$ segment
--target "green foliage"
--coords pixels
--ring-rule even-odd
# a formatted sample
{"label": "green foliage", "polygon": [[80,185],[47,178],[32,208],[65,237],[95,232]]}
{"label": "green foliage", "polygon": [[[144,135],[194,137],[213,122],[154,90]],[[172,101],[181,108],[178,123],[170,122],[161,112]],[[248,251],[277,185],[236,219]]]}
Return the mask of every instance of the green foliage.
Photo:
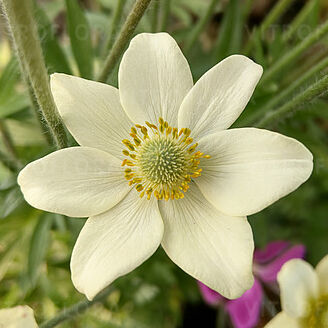
{"label": "green foliage", "polygon": [[72,50],[79,69],[80,74],[82,77],[91,79],[93,75],[93,50],[91,41],[90,28],[88,22],[82,9],[76,0],[66,0],[67,15],[67,19],[68,31],[71,43]]}

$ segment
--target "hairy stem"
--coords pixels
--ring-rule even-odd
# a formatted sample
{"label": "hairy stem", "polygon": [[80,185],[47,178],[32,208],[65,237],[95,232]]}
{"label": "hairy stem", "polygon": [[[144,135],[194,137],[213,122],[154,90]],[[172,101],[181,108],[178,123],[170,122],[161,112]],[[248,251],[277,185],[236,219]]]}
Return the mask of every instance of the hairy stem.
{"label": "hairy stem", "polygon": [[261,116],[263,116],[266,111],[276,108],[283,100],[289,97],[301,86],[309,79],[328,67],[328,56],[314,66],[288,86],[279,92],[276,96],[271,98],[266,104],[253,114],[248,117],[243,123],[243,125],[252,125],[255,121],[259,120]]}
{"label": "hairy stem", "polygon": [[95,297],[92,301],[85,300],[75,304],[72,306],[58,313],[56,316],[49,320],[39,325],[40,328],[50,328],[54,327],[63,322],[69,320],[78,315],[86,311],[88,308],[97,303],[102,302],[106,299],[109,294],[113,291],[113,287],[112,286],[108,286],[102,291],[98,294]]}
{"label": "hairy stem", "polygon": [[211,0],[211,1],[208,7],[204,16],[200,18],[193,30],[191,32],[189,38],[188,38],[184,48],[186,53],[188,53],[191,49],[199,36],[209,21],[217,4],[218,4],[219,0]]}
{"label": "hairy stem", "polygon": [[298,109],[303,105],[309,102],[323,94],[328,92],[328,74],[310,86],[303,92],[295,97],[277,110],[272,110],[267,113],[268,114],[255,125],[261,128],[266,127],[274,122],[278,121],[284,118],[289,114]]}
{"label": "hairy stem", "polygon": [[290,51],[289,51],[268,70],[266,72],[263,76],[260,83],[263,84],[271,80],[275,77],[276,74],[282,71],[285,67],[291,63],[303,52],[325,35],[328,31],[328,20],[320,26],[314,31],[310,34],[302,41],[295,47]]}
{"label": "hairy stem", "polygon": [[112,48],[107,58],[106,58],[103,70],[99,76],[98,81],[102,82],[106,82],[109,76],[114,68],[116,63],[122,54],[127,44],[131,38],[136,27],[139,22],[144,14],[147,8],[151,1],[152,0],[136,0],[136,1],[121,30],[119,35]]}
{"label": "hairy stem", "polygon": [[118,31],[118,27],[119,27],[123,11],[126,0],[118,0],[115,9],[113,16],[110,33],[109,32],[109,36],[105,45],[104,52],[106,54],[108,50],[112,48],[113,45]]}
{"label": "hairy stem", "polygon": [[49,80],[43,56],[37,29],[33,16],[33,5],[31,0],[2,0],[4,10],[7,17],[10,29],[21,66],[23,75],[28,75],[25,80],[30,82],[41,111],[53,135],[57,145],[60,148],[67,146],[66,134],[54,102],[50,89]]}

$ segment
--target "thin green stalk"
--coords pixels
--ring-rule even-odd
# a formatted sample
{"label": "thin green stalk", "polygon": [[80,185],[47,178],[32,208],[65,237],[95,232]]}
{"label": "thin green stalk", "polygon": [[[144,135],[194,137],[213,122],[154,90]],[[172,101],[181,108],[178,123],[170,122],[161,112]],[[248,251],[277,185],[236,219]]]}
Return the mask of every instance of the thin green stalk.
{"label": "thin green stalk", "polygon": [[78,303],[58,313],[56,316],[49,320],[40,324],[39,328],[50,328],[54,327],[63,322],[71,319],[87,310],[88,308],[97,303],[103,302],[107,297],[113,290],[113,286],[108,286],[102,291],[98,294],[95,297],[92,301],[85,300]]}
{"label": "thin green stalk", "polygon": [[159,0],[157,0],[153,1],[152,15],[151,18],[151,32],[154,33],[158,31],[158,27],[159,9]]}
{"label": "thin green stalk", "polygon": [[103,70],[99,76],[98,81],[102,82],[106,82],[114,67],[116,63],[122,54],[127,44],[131,38],[138,24],[145,12],[151,1],[152,0],[136,0],[136,1],[133,7],[124,24],[121,29],[120,33],[113,46],[107,58],[106,58]]}
{"label": "thin green stalk", "polygon": [[29,97],[30,98],[31,104],[35,114],[43,135],[49,145],[53,145],[54,141],[53,136],[50,132],[47,124],[45,121],[41,111],[39,109],[39,105],[35,96],[33,92],[33,89],[29,80],[28,82],[27,80]]}
{"label": "thin green stalk", "polygon": [[118,0],[117,3],[113,16],[109,36],[104,48],[104,55],[106,54],[109,49],[111,49],[114,43],[118,30],[122,16],[123,11],[126,0]]}
{"label": "thin green stalk", "polygon": [[212,15],[215,8],[220,0],[211,0],[211,1],[206,11],[205,15],[200,18],[196,25],[191,32],[189,37],[187,40],[184,48],[186,53],[188,53],[191,49],[201,33],[204,29],[205,27],[208,23]]}
{"label": "thin green stalk", "polygon": [[265,33],[268,29],[274,22],[278,20],[285,11],[291,4],[291,3],[296,0],[279,0],[273,8],[266,17],[257,30],[252,32],[252,34],[247,43],[245,47],[243,52],[248,55],[252,49],[254,45],[255,38],[258,38],[263,39],[265,35]]}
{"label": "thin green stalk", "polygon": [[67,146],[66,133],[59,116],[50,90],[49,79],[44,61],[36,24],[33,17],[33,5],[31,0],[2,0],[4,10],[7,17],[16,50],[21,64],[22,72],[25,76],[25,69],[28,76],[25,80],[29,79],[41,111],[53,135],[58,147],[62,148]]}
{"label": "thin green stalk", "polygon": [[171,0],[165,0],[163,1],[162,2],[163,8],[162,13],[162,17],[161,28],[160,30],[162,31],[166,31],[169,19],[170,13],[171,4]]}
{"label": "thin green stalk", "polygon": [[19,168],[13,160],[13,159],[10,158],[4,153],[0,150],[0,162],[12,172],[16,173],[15,172],[20,169]]}
{"label": "thin green stalk", "polygon": [[328,74],[310,86],[303,92],[295,97],[277,110],[272,110],[267,113],[268,114],[255,125],[261,128],[267,126],[271,124],[275,121],[278,121],[285,117],[289,114],[298,109],[303,105],[328,92]]}
{"label": "thin green stalk", "polygon": [[10,133],[7,128],[6,124],[1,119],[0,121],[0,133],[5,147],[6,147],[12,158],[18,161],[17,153],[11,136]]}
{"label": "thin green stalk", "polygon": [[281,17],[291,4],[291,3],[296,0],[279,0],[273,8],[266,17],[264,21],[262,23],[260,27],[260,32],[262,37],[263,37],[265,32],[267,31],[269,27]]}
{"label": "thin green stalk", "polygon": [[264,74],[262,78],[260,83],[263,84],[271,80],[278,73],[282,71],[285,67],[291,63],[302,53],[313,44],[325,35],[328,31],[328,20],[320,26],[314,31],[306,38],[298,44],[298,45],[288,52],[270,68]]}
{"label": "thin green stalk", "polygon": [[307,3],[302,9],[292,22],[289,27],[283,35],[283,41],[285,42],[289,40],[295,33],[299,27],[306,19],[312,11],[314,8],[316,4],[316,0],[312,0]]}
{"label": "thin green stalk", "polygon": [[251,125],[256,121],[268,110],[276,108],[283,100],[289,97],[302,85],[309,79],[317,74],[324,69],[328,67],[328,56],[314,66],[303,75],[292,83],[290,85],[280,92],[263,106],[260,110],[256,112],[243,122],[244,125]]}

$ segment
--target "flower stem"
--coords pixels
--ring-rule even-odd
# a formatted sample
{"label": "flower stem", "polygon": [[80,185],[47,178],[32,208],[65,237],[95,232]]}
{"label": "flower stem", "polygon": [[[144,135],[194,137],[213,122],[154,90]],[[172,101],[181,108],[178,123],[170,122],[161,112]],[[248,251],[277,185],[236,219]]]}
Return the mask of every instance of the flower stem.
{"label": "flower stem", "polygon": [[151,19],[151,32],[153,33],[157,32],[158,28],[158,24],[159,10],[159,0],[155,0],[154,2],[153,0],[153,5]]}
{"label": "flower stem", "polygon": [[264,34],[274,22],[278,20],[280,16],[284,13],[294,0],[281,0],[276,3],[276,4],[266,17],[260,27],[260,33],[263,38]]}
{"label": "flower stem", "polygon": [[167,29],[168,22],[170,13],[171,4],[171,0],[164,0],[166,1],[162,1],[163,7],[162,18],[161,31],[166,31]]}
{"label": "flower stem", "polygon": [[19,169],[15,162],[4,153],[0,150],[0,162],[12,172],[15,173]]}
{"label": "flower stem", "polygon": [[11,157],[17,161],[18,161],[18,159],[15,147],[11,136],[9,132],[5,123],[1,119],[0,122],[0,133],[4,144],[11,156]]}
{"label": "flower stem", "polygon": [[[97,80],[101,82],[106,82],[114,67],[124,50],[127,44],[131,38],[136,27],[146,10],[151,1],[152,0],[136,0],[136,1],[133,7],[124,24],[121,29],[120,33],[113,46],[108,56],[105,61],[104,68]],[[5,1],[11,1],[7,0]]]}
{"label": "flower stem", "polygon": [[302,93],[294,97],[294,98],[278,109],[269,111],[266,116],[257,123],[256,126],[261,128],[266,127],[274,122],[279,120],[285,117],[292,112],[297,109],[303,104],[305,104],[309,102],[323,94],[328,92],[328,75],[326,75],[318,81],[311,85]]}
{"label": "flower stem", "polygon": [[270,68],[266,72],[263,76],[260,83],[263,84],[271,80],[276,74],[280,72],[289,64],[294,61],[297,57],[314,43],[324,36],[328,31],[328,20],[320,26],[314,31],[310,34],[294,48],[288,52]]}
{"label": "flower stem", "polygon": [[292,22],[289,27],[283,35],[283,41],[286,42],[293,36],[299,27],[305,20],[309,15],[315,7],[317,2],[316,0],[311,0],[306,4],[304,5],[302,9]]}
{"label": "flower stem", "polygon": [[113,45],[118,31],[118,27],[119,27],[123,11],[126,0],[118,0],[115,8],[114,15],[112,21],[110,33],[106,43],[105,42],[104,53],[106,54],[108,50],[112,48]]}
{"label": "flower stem", "polygon": [[184,48],[186,53],[190,51],[200,34],[203,30],[209,21],[214,10],[219,1],[220,0],[211,0],[211,1],[208,7],[204,16],[200,18],[193,30],[191,32],[189,38],[188,38]]}
{"label": "flower stem", "polygon": [[322,70],[328,68],[328,57],[325,57],[309,70],[299,78],[292,83],[284,89],[280,91],[277,95],[269,100],[266,104],[253,114],[248,117],[243,123],[243,125],[251,126],[256,121],[267,111],[275,108],[285,99],[289,97],[302,85],[308,80],[312,77],[317,74]]}
{"label": "flower stem", "polygon": [[66,134],[58,113],[50,90],[49,79],[45,65],[37,29],[33,16],[33,5],[31,0],[2,0],[5,13],[8,19],[10,29],[21,66],[22,73],[25,77],[26,81],[30,80],[33,90],[40,108],[45,119],[50,128],[58,147],[62,148],[67,146]]}
{"label": "flower stem", "polygon": [[113,290],[113,286],[109,286],[104,289],[104,290],[97,294],[93,300],[91,301],[85,300],[75,304],[72,306],[58,313],[56,316],[49,320],[40,324],[39,328],[51,328],[56,326],[64,321],[69,320],[77,315],[81,314],[94,304],[101,302],[103,302],[107,297]]}

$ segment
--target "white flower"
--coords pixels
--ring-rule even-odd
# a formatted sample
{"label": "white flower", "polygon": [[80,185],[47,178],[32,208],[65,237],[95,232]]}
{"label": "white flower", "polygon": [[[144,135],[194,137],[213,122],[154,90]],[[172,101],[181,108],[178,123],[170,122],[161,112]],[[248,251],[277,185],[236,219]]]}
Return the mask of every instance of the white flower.
{"label": "white flower", "polygon": [[37,328],[38,326],[35,320],[34,316],[33,311],[30,307],[26,306],[16,306],[18,307],[10,308],[0,309],[0,328]]}
{"label": "white flower", "polygon": [[194,86],[189,66],[176,42],[166,33],[153,34],[140,34],[133,39],[121,62],[119,73],[119,90],[111,86],[62,74],[53,74],[51,80],[52,92],[59,111],[67,127],[81,146],[57,151],[28,165],[20,174],[18,180],[26,200],[36,208],[71,216],[90,217],[81,232],[73,251],[71,263],[73,285],[90,299],[112,281],[137,267],[153,254],[160,244],[172,260],[188,273],[228,298],[237,298],[253,285],[252,267],[253,237],[246,216],[259,211],[297,188],[310,176],[312,169],[312,155],[302,144],[295,140],[270,131],[251,128],[225,130],[237,119],[249,100],[262,73],[262,68],[246,57],[235,55],[227,58],[208,71]]}
{"label": "white flower", "polygon": [[278,282],[280,287],[282,311],[271,320],[266,326],[266,328],[328,328],[328,254],[319,263],[315,269],[308,263],[300,259],[294,259],[285,263],[278,275]]}

